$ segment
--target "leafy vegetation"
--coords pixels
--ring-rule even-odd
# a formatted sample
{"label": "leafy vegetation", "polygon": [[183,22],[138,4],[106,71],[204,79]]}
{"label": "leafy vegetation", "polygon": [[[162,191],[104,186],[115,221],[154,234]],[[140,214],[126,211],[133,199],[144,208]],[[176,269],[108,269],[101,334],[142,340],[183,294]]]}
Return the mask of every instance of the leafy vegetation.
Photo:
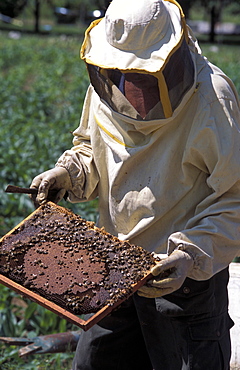
{"label": "leafy vegetation", "polygon": [[[80,329],[70,324],[65,320],[61,319],[56,315],[33,302],[24,299],[6,287],[0,286],[0,335],[8,337],[24,337],[33,338],[37,336],[69,331],[70,330],[78,330]],[[7,347],[6,345],[0,344],[0,369],[5,370],[21,369],[28,370],[43,370],[47,369],[51,370],[58,369],[70,369],[73,356],[73,353],[65,353],[50,355],[51,354],[29,356],[27,359],[21,359],[18,354],[18,348],[13,346]]]}
{"label": "leafy vegetation", "polygon": [[210,62],[216,65],[223,70],[223,72],[229,76],[232,80],[236,87],[239,94],[240,94],[240,54],[239,45],[232,45],[210,44],[200,43],[200,46],[204,55],[207,57]]}
{"label": "leafy vegetation", "polygon": [[[71,131],[77,127],[79,119],[84,96],[88,82],[85,66],[79,60],[79,50],[81,41],[77,39],[38,38],[34,36],[30,37],[23,37],[19,40],[4,39],[1,52],[4,57],[0,59],[1,77],[0,95],[1,103],[1,133],[0,182],[0,234],[2,235],[33,210],[33,206],[29,199],[26,195],[11,195],[4,193],[5,186],[9,183],[21,186],[26,186],[30,185],[32,178],[43,171],[53,167],[57,159],[65,149],[71,147],[72,137]],[[91,219],[95,217],[95,206],[87,206],[88,214],[86,215],[86,205],[74,206],[68,205],[74,210],[78,209],[83,216]]]}
{"label": "leafy vegetation", "polygon": [[[53,37],[23,36],[18,40],[8,38],[6,33],[1,33],[0,38],[0,49],[1,53],[0,64],[1,83],[0,88],[0,111],[1,115],[0,136],[0,235],[3,235],[32,212],[34,208],[27,195],[18,195],[8,194],[3,191],[9,183],[21,186],[29,186],[34,176],[52,167],[63,151],[72,145],[72,132],[78,125],[82,106],[88,80],[84,64],[79,61],[79,50],[82,37]],[[70,330],[77,330],[72,325],[36,304],[20,297],[12,291],[0,285],[0,336],[27,336],[31,337]],[[20,359],[17,354],[18,348],[0,345],[0,368],[4,370],[25,369],[25,370],[70,369],[72,354],[39,355],[31,356],[26,360]],[[202,44],[203,51],[212,62],[218,65],[231,77],[240,92],[240,68],[239,47]],[[64,201],[63,205],[89,220],[95,220],[97,213],[97,201],[73,205]]]}

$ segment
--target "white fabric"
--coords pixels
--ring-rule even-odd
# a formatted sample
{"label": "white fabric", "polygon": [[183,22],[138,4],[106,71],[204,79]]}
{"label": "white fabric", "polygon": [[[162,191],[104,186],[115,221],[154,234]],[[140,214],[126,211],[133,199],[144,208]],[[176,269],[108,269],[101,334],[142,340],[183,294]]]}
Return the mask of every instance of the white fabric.
{"label": "white fabric", "polygon": [[105,17],[99,22],[93,23],[95,27],[90,26],[86,33],[86,35],[81,52],[81,58],[91,64],[107,68],[117,68],[121,70],[136,69],[152,72],[160,71],[171,51],[179,44],[183,31],[180,11],[178,7],[169,1],[161,0],[113,0],[107,10]]}
{"label": "white fabric", "polygon": [[[73,175],[72,182],[77,181],[75,173],[85,172],[84,187],[76,186],[74,192],[70,194],[70,199],[75,202],[98,195],[100,216],[98,225],[122,239],[141,246],[156,253],[170,253],[179,246],[194,255],[195,265],[190,277],[197,280],[207,279],[227,266],[240,250],[240,130],[239,103],[236,91],[231,81],[216,67],[212,65],[193,48],[193,58],[196,70],[196,79],[194,87],[169,119],[163,119],[147,121],[139,121],[118,113],[102,102],[90,86],[86,98],[80,126],[74,133],[74,148],[63,154],[56,165],[66,167]],[[86,144],[89,150],[86,155]]]}

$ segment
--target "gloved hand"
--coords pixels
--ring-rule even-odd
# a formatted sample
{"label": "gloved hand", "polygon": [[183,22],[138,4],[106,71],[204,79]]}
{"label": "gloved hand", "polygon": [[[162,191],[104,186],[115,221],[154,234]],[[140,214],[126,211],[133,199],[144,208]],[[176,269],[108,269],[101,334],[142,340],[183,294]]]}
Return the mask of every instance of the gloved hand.
{"label": "gloved hand", "polygon": [[30,196],[36,208],[45,203],[49,200],[57,204],[64,196],[67,191],[72,189],[72,185],[70,177],[67,170],[62,167],[56,167],[47,171],[46,171],[39,175],[34,178],[30,187],[33,188],[38,189],[37,195],[32,195]]}
{"label": "gloved hand", "polygon": [[[193,258],[187,253],[181,250],[175,250],[170,256],[162,260],[153,267],[151,271],[152,275],[156,277],[156,278],[149,281],[143,286],[138,290],[138,295],[149,298],[154,298],[169,294],[180,288],[191,270],[192,270],[194,263]],[[169,270],[169,274],[167,274],[167,270]]]}

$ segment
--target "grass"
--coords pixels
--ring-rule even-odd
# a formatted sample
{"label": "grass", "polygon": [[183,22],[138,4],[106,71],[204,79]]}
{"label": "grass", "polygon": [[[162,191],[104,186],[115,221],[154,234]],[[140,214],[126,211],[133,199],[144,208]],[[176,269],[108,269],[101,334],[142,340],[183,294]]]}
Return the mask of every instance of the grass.
{"label": "grass", "polygon": [[[29,186],[34,176],[54,166],[55,162],[65,149],[72,147],[72,132],[78,125],[85,92],[88,84],[88,79],[84,65],[79,61],[79,50],[82,39],[70,37],[44,37],[24,35],[18,40],[8,38],[6,33],[1,33],[1,54],[0,65],[1,75],[0,98],[1,126],[0,130],[2,139],[0,145],[1,152],[0,163],[0,235],[3,235],[34,209],[27,195],[10,195],[3,192],[7,184],[11,183],[21,186]],[[93,202],[93,208],[84,205],[69,205],[74,211],[78,211],[85,217],[94,219],[95,206]],[[87,207],[88,215],[85,211]]]}
{"label": "grass", "polygon": [[239,45],[231,45],[213,44],[215,45],[210,44],[200,43],[203,54],[207,57],[209,61],[216,65],[220,68],[231,78],[235,85],[240,95],[240,50]]}

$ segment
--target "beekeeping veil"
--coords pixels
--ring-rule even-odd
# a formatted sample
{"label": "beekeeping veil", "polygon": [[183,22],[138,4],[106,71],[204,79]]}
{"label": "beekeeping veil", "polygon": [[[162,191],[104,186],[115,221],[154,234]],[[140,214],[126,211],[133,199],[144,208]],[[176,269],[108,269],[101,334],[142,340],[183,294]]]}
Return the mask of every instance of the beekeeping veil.
{"label": "beekeeping veil", "polygon": [[[193,85],[194,69],[188,45],[188,34],[184,16],[181,8],[175,0],[113,0],[107,10],[105,17],[92,23],[87,30],[81,50],[81,57],[87,64],[91,82],[99,96],[109,104],[114,109],[118,109],[113,99],[111,85],[114,84],[124,95],[125,91],[125,82],[134,77],[142,77],[156,87],[158,100],[161,104],[162,118],[168,118],[172,116],[174,110],[180,103],[184,95]],[[149,105],[156,103],[150,98],[153,102]]]}

